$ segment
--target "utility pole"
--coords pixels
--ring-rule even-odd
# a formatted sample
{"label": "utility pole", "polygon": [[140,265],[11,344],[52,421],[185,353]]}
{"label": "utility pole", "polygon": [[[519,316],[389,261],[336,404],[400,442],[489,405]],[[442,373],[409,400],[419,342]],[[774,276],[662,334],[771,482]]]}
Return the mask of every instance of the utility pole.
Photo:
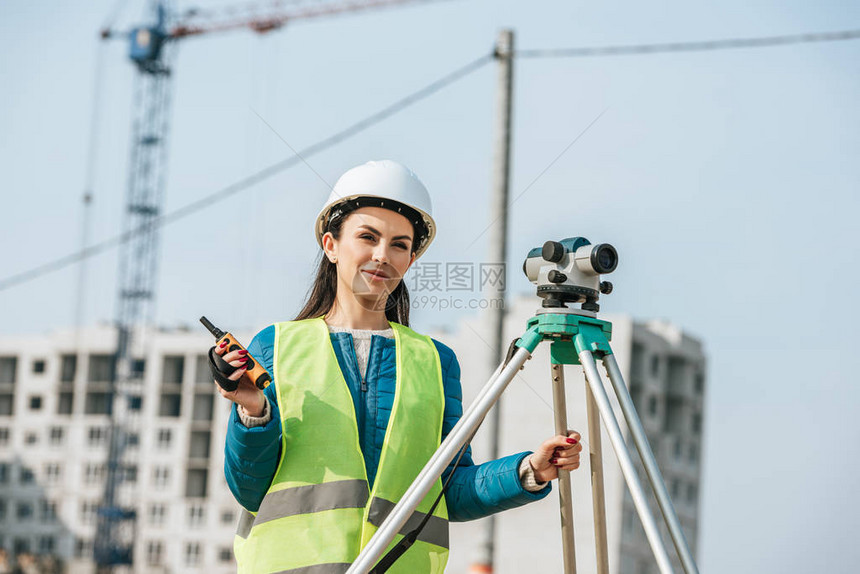
{"label": "utility pole", "polygon": [[[493,185],[490,206],[489,246],[487,264],[491,266],[498,265],[501,270],[499,286],[490,281],[485,282],[484,297],[492,303],[488,306],[487,317],[492,350],[488,358],[489,372],[493,373],[504,357],[503,327],[505,312],[506,269],[509,189],[510,175],[510,160],[514,35],[511,29],[500,30],[494,54],[498,64],[498,73],[496,103],[496,137],[494,149]],[[470,569],[471,574],[493,573],[494,567],[496,516],[486,518],[486,527],[480,558]],[[499,437],[501,426],[501,398],[492,411],[490,423],[490,459],[499,458]]]}

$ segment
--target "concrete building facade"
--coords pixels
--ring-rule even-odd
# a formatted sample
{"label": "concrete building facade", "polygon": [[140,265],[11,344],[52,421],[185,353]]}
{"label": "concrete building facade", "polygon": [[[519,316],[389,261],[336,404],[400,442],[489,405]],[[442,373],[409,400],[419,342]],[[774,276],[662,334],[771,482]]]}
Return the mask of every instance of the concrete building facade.
{"label": "concrete building facade", "polygon": [[[107,327],[36,337],[0,339],[0,545],[13,553],[55,554],[71,572],[92,572],[92,548],[99,502],[103,496],[108,442],[107,383],[110,378],[115,331]],[[132,432],[121,495],[137,509],[133,572],[235,572],[231,545],[239,512],[223,477],[223,448],[229,404],[215,393],[203,352],[213,343],[204,332],[149,332],[136,340],[146,341],[133,369],[140,380],[140,395],[128,401]]]}

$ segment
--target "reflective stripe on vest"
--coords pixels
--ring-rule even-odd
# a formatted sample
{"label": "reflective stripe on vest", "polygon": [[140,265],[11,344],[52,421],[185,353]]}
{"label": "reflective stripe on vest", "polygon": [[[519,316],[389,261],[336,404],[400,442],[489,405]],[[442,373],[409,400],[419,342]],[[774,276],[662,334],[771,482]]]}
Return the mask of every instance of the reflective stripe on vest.
{"label": "reflective stripe on vest", "polygon": [[[274,375],[282,424],[281,458],[273,481],[257,513],[243,512],[234,544],[239,573],[343,574],[440,444],[444,403],[444,392],[439,355],[431,339],[397,323],[390,323],[395,335],[396,391],[372,492],[369,488],[352,397],[339,366],[325,322],[321,318],[275,324]],[[413,546],[389,570],[390,574],[443,573],[448,553],[447,509],[443,498]],[[394,541],[399,540],[423,519],[442,489],[439,479]]]}

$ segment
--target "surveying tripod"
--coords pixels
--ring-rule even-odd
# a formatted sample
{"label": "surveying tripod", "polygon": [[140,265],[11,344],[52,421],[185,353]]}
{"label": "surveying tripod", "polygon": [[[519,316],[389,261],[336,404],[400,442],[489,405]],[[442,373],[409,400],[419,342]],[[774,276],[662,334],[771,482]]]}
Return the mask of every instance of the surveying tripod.
{"label": "surveying tripod", "polygon": [[[543,306],[528,322],[527,330],[511,347],[515,349],[498,368],[384,521],[346,574],[365,574],[372,569],[448,465],[470,440],[492,407],[541,342],[549,340],[556,435],[568,435],[563,366],[581,364],[585,375],[597,565],[597,574],[609,574],[599,417],[605,427],[661,574],[673,574],[671,562],[610,401],[597,367],[597,359],[602,361],[652,488],[685,573],[699,574],[654,456],[610,345],[611,324],[596,317],[598,292],[611,293],[611,283],[599,281],[601,273],[610,273],[617,265],[617,252],[608,244],[591,245],[585,238],[575,237],[556,242],[551,241],[531,251],[523,267],[528,278],[538,284],[538,295],[544,298]],[[570,472],[559,469],[559,493],[565,574],[576,574]],[[582,303],[581,309],[567,308],[566,303]]]}

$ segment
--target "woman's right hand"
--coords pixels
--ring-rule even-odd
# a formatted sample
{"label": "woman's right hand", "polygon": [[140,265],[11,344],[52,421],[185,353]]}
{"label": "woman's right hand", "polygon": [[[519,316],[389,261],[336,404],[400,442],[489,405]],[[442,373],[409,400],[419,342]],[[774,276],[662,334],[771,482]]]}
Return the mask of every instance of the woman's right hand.
{"label": "woman's right hand", "polygon": [[266,399],[262,390],[258,389],[254,383],[244,376],[247,369],[245,365],[248,359],[248,353],[245,349],[227,352],[226,342],[220,346],[216,345],[215,352],[233,367],[238,367],[236,371],[227,378],[233,381],[239,381],[238,386],[235,391],[225,391],[216,381],[216,387],[222,396],[236,403],[243,408],[246,414],[253,417],[261,416],[265,408]]}

